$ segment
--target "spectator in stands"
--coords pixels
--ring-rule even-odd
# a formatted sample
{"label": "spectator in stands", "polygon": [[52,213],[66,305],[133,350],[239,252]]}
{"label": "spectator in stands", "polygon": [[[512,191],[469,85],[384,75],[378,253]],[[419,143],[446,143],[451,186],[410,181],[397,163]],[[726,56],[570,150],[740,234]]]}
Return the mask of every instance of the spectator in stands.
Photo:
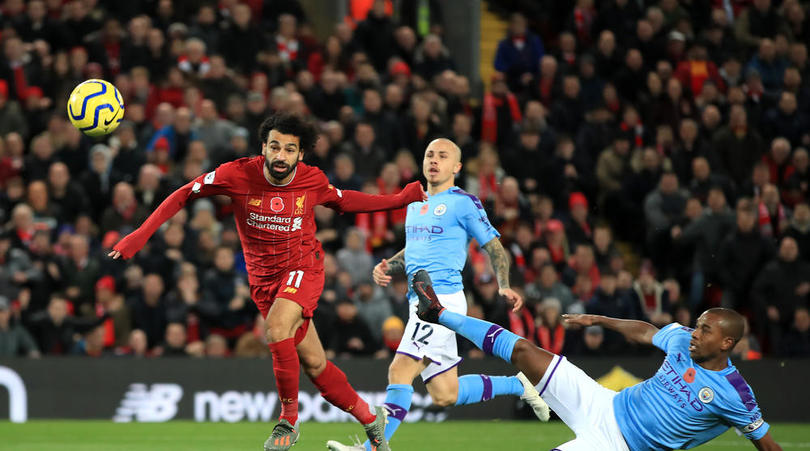
{"label": "spectator in stands", "polygon": [[806,306],[797,308],[794,313],[793,323],[790,328],[783,337],[781,343],[781,355],[786,357],[801,358],[810,357],[810,315]]}
{"label": "spectator in stands", "polygon": [[621,189],[623,181],[630,171],[631,143],[631,138],[627,132],[615,132],[611,146],[603,150],[599,155],[596,165],[596,176],[599,184],[600,196],[599,205],[605,205],[606,199],[609,195],[614,194]]}
{"label": "spectator in stands", "polygon": [[391,20],[385,13],[385,0],[374,0],[372,8],[369,11],[365,20],[359,23],[354,33],[354,38],[357,43],[366,53],[377,72],[385,72],[389,57],[394,53],[395,45],[393,36],[394,30],[394,25]]}
{"label": "spectator in stands", "polygon": [[343,148],[343,152],[349,155],[355,163],[355,170],[357,175],[365,180],[378,175],[386,159],[387,151],[377,143],[377,138],[373,124],[366,122],[360,122],[355,126],[354,135],[354,139]]}
{"label": "spectator in stands", "polygon": [[104,344],[107,347],[114,346],[118,347],[125,346],[132,330],[132,316],[130,307],[126,304],[122,295],[117,292],[114,277],[107,275],[98,279],[95,285],[95,309],[97,314],[109,316],[109,318],[104,324],[105,331]]}
{"label": "spectator in stands", "polygon": [[38,347],[44,354],[62,355],[67,354],[72,350],[74,343],[73,337],[77,333],[83,333],[89,329],[95,327],[98,323],[97,318],[87,319],[76,318],[69,314],[69,307],[66,298],[57,292],[52,294],[47,310],[32,314],[28,321],[27,327],[36,339]]}
{"label": "spectator in stands", "polygon": [[0,356],[6,358],[11,358],[19,356],[37,358],[41,355],[33,338],[23,326],[12,319],[11,307],[8,298],[0,295]]}
{"label": "spectator in stands", "polygon": [[540,321],[535,333],[535,342],[544,349],[557,353],[561,353],[565,345],[565,339],[566,333],[561,321],[561,314],[562,310],[560,301],[552,297],[547,297],[537,306],[538,316]]}
{"label": "spectator in stands", "polygon": [[245,331],[255,316],[255,306],[250,301],[251,295],[244,274],[238,273],[235,268],[235,256],[232,248],[221,244],[216,250],[214,257],[214,267],[207,271],[202,280],[202,289],[208,302],[199,306],[200,312],[206,324],[217,333],[229,338],[235,338]]}
{"label": "spectator in stands", "polygon": [[359,316],[369,328],[374,343],[382,343],[382,328],[384,321],[393,314],[389,300],[386,296],[383,289],[373,284],[369,280],[363,279],[354,285],[354,294],[352,299],[358,310]]}
{"label": "spectator in stands", "polygon": [[781,236],[788,227],[790,223],[790,218],[791,212],[781,203],[778,188],[772,184],[767,184],[763,187],[758,206],[758,220],[760,231],[764,236],[777,238]]}
{"label": "spectator in stands", "polygon": [[527,19],[520,13],[515,12],[511,17],[507,36],[499,42],[494,61],[494,66],[496,70],[506,75],[506,82],[513,91],[519,91],[530,83],[539,72],[539,63],[545,52],[542,40],[535,34],[528,30]]}
{"label": "spectator in stands", "polygon": [[806,306],[808,293],[810,293],[810,264],[798,258],[798,245],[792,237],[786,237],[781,240],[777,257],[766,265],[760,272],[754,281],[752,289],[752,298],[757,318],[761,319],[760,327],[767,332],[772,344],[777,344],[780,338],[793,320],[793,315],[796,309],[801,306]]}
{"label": "spectator in stands", "polygon": [[353,284],[370,280],[371,274],[374,264],[371,256],[367,251],[365,247],[365,238],[362,231],[356,228],[352,228],[347,231],[345,238],[345,246],[336,253],[337,262],[339,266],[349,272]]}
{"label": "spectator in stands", "polygon": [[737,203],[736,214],[736,230],[724,239],[719,250],[719,275],[723,288],[722,306],[739,311],[751,311],[751,289],[754,279],[763,267],[774,257],[776,251],[772,239],[762,235],[757,226],[757,212],[756,207],[750,199],[742,199]]}
{"label": "spectator in stands", "polygon": [[165,332],[166,322],[166,313],[164,299],[164,283],[163,278],[158,274],[153,273],[144,275],[142,290],[132,299],[127,300],[128,305],[132,306],[133,312],[133,326],[146,332],[148,342],[150,348],[156,346],[163,338]]}
{"label": "spectator in stands", "polygon": [[500,147],[506,147],[510,142],[512,129],[522,121],[522,114],[516,96],[510,91],[503,75],[496,72],[492,77],[490,92],[485,94],[481,110],[481,137],[482,141],[496,144]]}
{"label": "spectator in stands", "polygon": [[55,204],[59,205],[59,214],[58,221],[60,224],[73,223],[77,217],[81,214],[89,211],[89,206],[87,201],[87,197],[82,189],[77,183],[72,181],[68,167],[63,162],[56,162],[50,166],[48,177],[48,183],[50,200]]}
{"label": "spectator in stands", "polygon": [[[617,290],[617,279],[615,274],[610,271],[601,275],[598,287],[590,301],[586,305],[586,309],[587,313],[629,319],[641,319],[641,305],[634,305],[629,298]],[[605,334],[605,352],[618,353],[625,344],[624,340],[620,334],[610,331]]]}
{"label": "spectator in stands", "polygon": [[94,286],[100,275],[101,269],[99,261],[90,254],[89,241],[86,236],[78,235],[72,235],[69,241],[69,249],[64,264],[64,282],[66,287],[65,292],[67,299],[71,301],[77,316],[94,317],[95,313],[93,306]]}
{"label": "spectator in stands", "polygon": [[[256,55],[267,45],[263,38],[263,34],[258,27],[251,22],[251,10],[249,5],[242,3],[233,6],[230,26],[221,34],[219,45],[224,49],[228,49],[224,54],[230,66],[244,73],[250,74],[256,66]],[[285,22],[290,17],[293,21],[291,33],[295,34],[295,16],[279,15],[279,30],[286,30],[287,26]],[[301,54],[301,60],[305,58],[304,49],[297,49]]]}
{"label": "spectator in stands", "polygon": [[133,187],[129,184],[125,182],[120,182],[115,185],[113,192],[111,205],[105,210],[101,217],[100,225],[103,232],[114,230],[123,233],[133,229],[144,221],[149,213],[142,205],[138,204]]}
{"label": "spectator in stands", "polygon": [[160,347],[159,355],[165,357],[186,357],[189,355],[186,351],[186,329],[185,324],[173,322],[175,323],[170,323],[166,326],[164,342]]}
{"label": "spectator in stands", "polygon": [[718,266],[719,249],[723,238],[733,231],[734,223],[734,217],[727,207],[725,195],[719,187],[710,189],[707,203],[708,207],[699,218],[683,228],[676,226],[671,229],[671,233],[676,242],[686,244],[694,243],[696,247],[693,263],[693,269],[691,280],[690,302],[693,309],[698,309],[704,298],[704,290],[708,283],[718,282],[719,264]]}
{"label": "spectator in stands", "polygon": [[17,132],[24,136],[27,136],[28,126],[26,118],[19,103],[14,100],[10,100],[9,91],[9,83],[5,80],[0,78],[0,135],[4,136],[11,132]]}
{"label": "spectator in stands", "polygon": [[351,355],[360,356],[364,355],[367,356],[372,354],[378,349],[376,345],[368,325],[358,315],[358,310],[356,305],[347,299],[342,299],[337,302],[336,310],[338,319],[335,325],[334,332],[326,347],[339,357],[346,357]]}
{"label": "spectator in stands", "polygon": [[771,0],[754,0],[751,7],[744,9],[735,20],[735,30],[737,39],[743,44],[750,47],[757,47],[764,38],[773,38],[776,34],[787,30],[784,21],[772,4]]}
{"label": "spectator in stands", "polygon": [[204,355],[209,358],[223,358],[230,355],[228,345],[226,338],[218,334],[210,334],[205,341],[205,351]]}
{"label": "spectator in stands", "polygon": [[796,205],[794,209],[790,225],[783,236],[791,237],[796,240],[799,250],[799,255],[802,260],[806,261],[810,261],[810,208],[805,201]]}
{"label": "spectator in stands", "polygon": [[432,81],[434,77],[447,70],[454,70],[455,66],[449,55],[449,51],[444,46],[439,36],[431,34],[425,37],[421,47],[417,49],[414,60],[414,71],[427,81]]}
{"label": "spectator in stands", "polygon": [[730,116],[728,126],[723,127],[715,133],[713,145],[719,158],[720,166],[719,170],[728,176],[738,185],[742,184],[749,176],[754,163],[759,159],[763,152],[764,146],[761,135],[754,129],[749,126],[746,110],[743,105],[731,105],[729,116]]}
{"label": "spectator in stands", "polygon": [[797,148],[793,155],[792,164],[795,170],[788,178],[785,184],[785,188],[784,197],[787,204],[793,206],[798,202],[810,199],[808,195],[810,192],[810,160],[806,148]]}
{"label": "spectator in stands", "polygon": [[810,126],[810,120],[807,115],[807,108],[809,105],[805,105],[804,109],[800,110],[795,93],[788,91],[782,91],[779,97],[779,101],[775,108],[771,108],[765,111],[763,121],[766,129],[769,136],[775,136],[784,137],[792,146],[798,146],[806,144],[810,139],[810,132],[807,131]]}

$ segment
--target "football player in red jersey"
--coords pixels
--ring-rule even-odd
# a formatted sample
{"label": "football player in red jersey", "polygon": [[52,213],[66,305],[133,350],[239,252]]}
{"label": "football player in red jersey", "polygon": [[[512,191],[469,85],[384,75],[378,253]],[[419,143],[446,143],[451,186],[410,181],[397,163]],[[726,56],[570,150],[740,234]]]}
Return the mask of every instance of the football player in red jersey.
{"label": "football player in red jersey", "polygon": [[297,423],[299,376],[301,367],[327,401],[356,417],[364,426],[371,443],[379,450],[389,450],[384,438],[385,415],[382,407],[376,407],[373,412],[349,384],[344,373],[328,360],[311,319],[324,285],[323,250],[315,235],[314,205],[323,205],[342,212],[366,212],[401,208],[427,197],[419,182],[412,182],[396,195],[372,195],[334,188],[320,169],[306,165],[301,161],[305,153],[314,147],[316,136],[313,126],[293,115],[273,115],[261,125],[262,156],[248,157],[222,164],[215,170],[200,176],[172,193],[139,228],[120,241],[108,255],[113,258],[129,258],[142,248],[158,227],[181,209],[188,200],[215,195],[226,195],[232,199],[237,227],[244,253],[253,300],[266,319],[269,346],[273,356],[273,370],[281,404],[280,420],[263,447],[267,451],[288,450],[300,436]]}

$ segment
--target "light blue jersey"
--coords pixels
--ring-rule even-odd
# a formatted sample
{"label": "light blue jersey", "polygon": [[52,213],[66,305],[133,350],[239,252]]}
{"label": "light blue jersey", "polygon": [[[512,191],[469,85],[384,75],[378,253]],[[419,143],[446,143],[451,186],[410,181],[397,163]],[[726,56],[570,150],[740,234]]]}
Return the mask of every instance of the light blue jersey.
{"label": "light blue jersey", "polygon": [[[405,263],[410,287],[413,274],[420,269],[427,270],[430,274],[434,290],[438,294],[450,294],[463,290],[461,273],[466,261],[469,242],[474,237],[481,247],[491,240],[500,237],[499,233],[490,223],[479,199],[457,187],[452,187],[447,190],[430,196],[427,201],[411,203],[407,208],[406,229]],[[409,298],[413,298],[413,293],[409,293]]]}
{"label": "light blue jersey", "polygon": [[663,364],[652,378],[620,392],[613,398],[616,420],[630,450],[655,450],[688,449],[702,444],[725,432],[730,427],[738,427],[748,439],[756,440],[763,437],[770,428],[764,420],[750,387],[729,360],[727,368],[717,371],[705,370],[690,358],[689,347],[692,329],[674,323],[663,328],[653,336],[653,344],[667,353]]}

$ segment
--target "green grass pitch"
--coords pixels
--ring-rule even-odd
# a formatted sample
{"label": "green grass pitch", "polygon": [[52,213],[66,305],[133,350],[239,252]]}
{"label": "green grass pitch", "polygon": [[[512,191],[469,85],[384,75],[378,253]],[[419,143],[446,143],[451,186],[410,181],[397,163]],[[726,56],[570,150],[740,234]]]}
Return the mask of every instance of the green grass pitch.
{"label": "green grass pitch", "polygon": [[[206,451],[234,450],[259,451],[273,425],[253,423],[211,423],[175,422],[156,424],[117,424],[105,421],[34,421],[24,424],[0,423],[0,451],[39,451],[48,450],[71,451]],[[390,445],[395,451],[426,450],[459,451],[488,450],[511,451],[544,451],[573,438],[573,434],[561,421],[544,424],[527,421],[454,421],[441,423],[407,423],[400,429]],[[301,438],[291,451],[325,450],[325,441],[332,439],[349,442],[349,437],[363,432],[358,425],[350,423],[324,424],[308,423],[303,425]],[[781,424],[772,425],[772,434],[782,445],[785,450],[810,450],[810,424]],[[731,431],[698,449],[705,450],[720,450],[755,449],[748,441]]]}

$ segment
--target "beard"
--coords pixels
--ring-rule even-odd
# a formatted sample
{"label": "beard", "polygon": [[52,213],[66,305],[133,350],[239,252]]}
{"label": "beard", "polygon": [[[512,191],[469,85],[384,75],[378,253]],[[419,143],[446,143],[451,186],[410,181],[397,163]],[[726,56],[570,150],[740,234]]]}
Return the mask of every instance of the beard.
{"label": "beard", "polygon": [[265,167],[272,178],[276,180],[280,181],[284,179],[292,173],[295,169],[297,165],[297,161],[291,165],[284,163],[284,168],[280,167],[281,162],[276,162],[272,163],[265,159]]}

